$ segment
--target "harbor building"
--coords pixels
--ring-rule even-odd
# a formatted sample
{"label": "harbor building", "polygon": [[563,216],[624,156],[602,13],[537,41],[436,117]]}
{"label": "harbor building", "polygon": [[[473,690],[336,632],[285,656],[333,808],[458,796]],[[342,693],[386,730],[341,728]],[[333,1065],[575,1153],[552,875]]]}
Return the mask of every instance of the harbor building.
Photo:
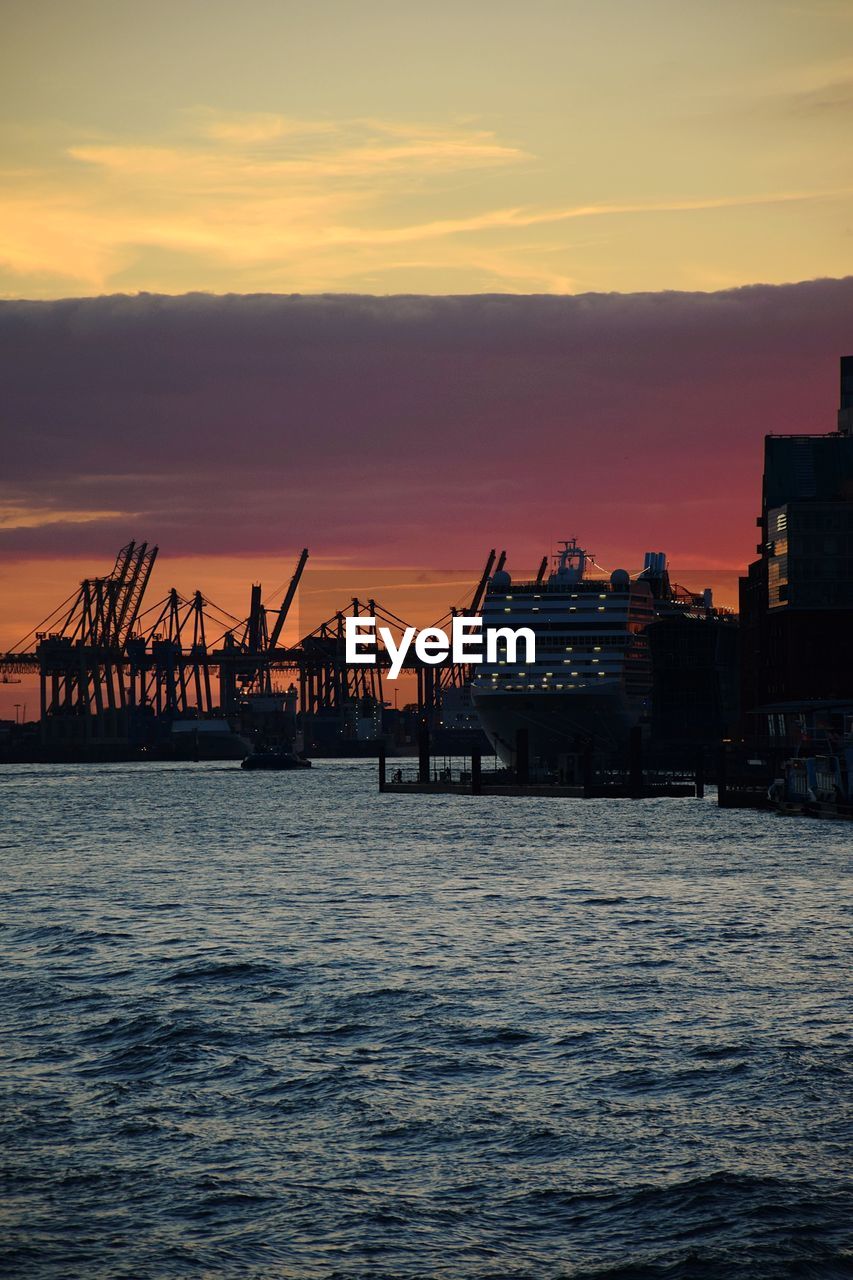
{"label": "harbor building", "polygon": [[765,436],[762,511],[756,522],[761,532],[757,558],[740,581],[741,649],[741,703],[744,731],[749,740],[782,747],[843,737],[853,729],[853,355],[841,359],[841,394],[836,431],[822,435]]}

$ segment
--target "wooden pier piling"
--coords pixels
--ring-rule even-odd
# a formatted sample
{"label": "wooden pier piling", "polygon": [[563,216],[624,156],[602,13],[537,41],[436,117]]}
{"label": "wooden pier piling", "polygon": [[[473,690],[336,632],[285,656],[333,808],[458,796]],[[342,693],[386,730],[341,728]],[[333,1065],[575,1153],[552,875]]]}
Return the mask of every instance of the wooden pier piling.
{"label": "wooden pier piling", "polygon": [[418,756],[419,760],[418,779],[421,784],[428,784],[430,780],[431,759],[430,754],[430,736],[429,727],[425,722],[419,726],[418,735]]}
{"label": "wooden pier piling", "polygon": [[515,752],[515,772],[516,780],[519,785],[526,785],[529,781],[529,736],[526,728],[519,728],[516,733]]}
{"label": "wooden pier piling", "polygon": [[629,785],[631,798],[642,798],[644,786],[643,771],[642,727],[638,725],[631,728],[629,736]]}

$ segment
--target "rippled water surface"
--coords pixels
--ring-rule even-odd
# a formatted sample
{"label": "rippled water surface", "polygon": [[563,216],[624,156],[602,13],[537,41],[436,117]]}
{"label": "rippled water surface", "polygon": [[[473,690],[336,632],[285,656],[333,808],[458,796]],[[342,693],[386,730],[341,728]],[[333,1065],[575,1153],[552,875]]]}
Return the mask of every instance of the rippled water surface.
{"label": "rippled water surface", "polygon": [[851,827],[715,809],[714,800],[590,801],[377,795],[372,762],[317,762],[310,774],[248,774],[231,765],[4,768],[0,773],[4,1208],[0,1269],[13,1276],[78,1277],[579,1277],[836,1277],[851,1275],[849,994]]}

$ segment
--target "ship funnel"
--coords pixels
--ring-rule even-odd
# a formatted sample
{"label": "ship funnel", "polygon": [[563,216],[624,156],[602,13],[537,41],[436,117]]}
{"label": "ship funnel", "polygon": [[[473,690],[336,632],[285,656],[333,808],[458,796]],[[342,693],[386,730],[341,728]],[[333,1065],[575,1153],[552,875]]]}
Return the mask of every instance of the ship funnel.
{"label": "ship funnel", "polygon": [[646,552],[644,558],[644,564],[643,575],[649,578],[658,578],[662,577],[666,569],[666,556],[664,552]]}

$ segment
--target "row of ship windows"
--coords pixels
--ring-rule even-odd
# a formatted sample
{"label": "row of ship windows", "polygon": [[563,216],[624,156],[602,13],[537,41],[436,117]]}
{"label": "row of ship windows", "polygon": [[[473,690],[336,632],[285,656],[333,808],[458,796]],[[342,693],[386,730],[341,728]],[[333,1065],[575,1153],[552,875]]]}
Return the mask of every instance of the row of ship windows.
{"label": "row of ship windows", "polygon": [[[541,594],[533,594],[531,595],[520,594],[516,595],[508,595],[505,597],[507,601],[516,601],[520,603],[527,599],[538,600],[542,598]],[[573,599],[594,597],[594,592],[586,592],[584,593],[570,593],[569,598]],[[609,594],[614,594],[606,592],[597,594],[600,600],[606,600]]]}
{"label": "row of ship windows", "polygon": [[[506,614],[515,613],[518,617],[522,611],[517,606],[513,608],[506,606],[503,611]],[[529,606],[527,610],[531,613],[539,613],[541,609],[537,606]],[[607,605],[598,605],[596,608],[599,613],[606,611]],[[579,606],[571,605],[568,608],[568,612],[577,612]],[[549,607],[549,613],[553,609]],[[590,607],[587,611],[591,611]]]}
{"label": "row of ship windows", "polygon": [[[493,685],[495,680],[516,680],[521,676],[534,676],[538,681],[556,674],[552,671],[493,671],[490,676],[488,672],[483,672],[484,680],[491,680]],[[560,676],[612,676],[614,672],[600,671],[561,671]]]}
{"label": "row of ship windows", "polygon": [[[540,667],[546,663],[562,662],[562,664],[597,665],[602,663],[611,667],[615,665],[621,667],[625,665],[625,656],[621,654],[604,654],[600,657],[584,652],[575,653],[570,648],[565,650],[544,651],[540,649],[533,661],[528,660],[528,664]],[[496,661],[489,663],[488,666],[504,666],[508,664],[506,657],[498,657]],[[521,659],[517,659],[509,665],[516,667]],[[561,657],[563,652],[570,653],[570,657]]]}
{"label": "row of ship windows", "polygon": [[[544,638],[552,642],[563,642],[584,645],[622,642],[627,634],[637,634],[626,629],[624,620],[615,620],[611,626],[605,619],[596,619],[596,630],[586,629],[580,633],[568,633],[564,630],[568,624],[577,625],[577,620],[564,618],[555,623],[545,624],[535,623],[535,632],[538,642]],[[484,626],[484,634],[497,633],[496,640],[501,643],[500,631],[506,628],[498,623]],[[515,621],[511,629],[516,630]],[[519,625],[524,625],[523,620]]]}
{"label": "row of ship windows", "polygon": [[[508,683],[503,686],[506,690],[519,689],[533,689],[537,687],[552,687],[552,681],[544,676],[540,680],[539,685],[529,682],[525,684],[519,683]],[[588,682],[581,680],[579,684],[573,681],[566,681],[554,682],[553,687],[560,688],[566,687],[569,688],[582,687]],[[494,676],[490,680],[494,687],[498,682],[498,677]],[[602,677],[606,674],[599,671],[598,675]],[[514,675],[511,679],[515,680],[518,678]],[[577,671],[570,674],[577,676]],[[549,677],[555,673],[547,673]]]}
{"label": "row of ship windows", "polygon": [[[568,652],[575,648],[592,652],[598,652],[605,648],[624,649],[633,639],[622,631],[615,635],[575,635],[568,633],[543,634],[537,633],[537,649],[555,651],[564,647]],[[499,651],[506,649],[506,642],[498,636],[497,647]],[[645,639],[639,636],[633,643]]]}
{"label": "row of ship windows", "polygon": [[[503,674],[482,675],[476,678],[474,683],[481,688],[488,680],[493,687],[499,685],[508,690],[548,686],[558,673],[568,688],[581,687],[588,683],[588,679],[581,678],[579,682],[566,680],[566,676],[583,677],[587,674],[572,670],[570,673],[545,672],[540,674],[533,672],[514,672]],[[648,679],[626,679],[625,688],[630,693],[645,694],[648,690]],[[589,677],[607,678],[607,673],[603,671],[587,673]],[[555,682],[557,688],[565,687],[563,682]],[[540,681],[538,685],[531,682],[531,678]],[[525,679],[526,683],[518,683],[521,678]]]}
{"label": "row of ship windows", "polygon": [[[570,667],[574,664],[579,667],[598,667],[604,664],[611,670],[614,662],[616,662],[616,668],[619,672],[624,665],[621,661],[617,662],[615,658],[590,658],[588,654],[575,654],[570,658],[560,658],[560,654],[552,653],[544,657],[540,655],[539,662],[533,664],[538,668],[542,667],[548,662],[559,662],[565,667]],[[506,667],[506,660],[502,659],[497,663],[497,667]],[[518,663],[511,663],[512,671],[516,671]],[[484,671],[492,671],[492,663],[490,667],[483,667]],[[516,675],[525,676],[525,671],[518,671]],[[573,677],[577,673],[573,671]]]}

